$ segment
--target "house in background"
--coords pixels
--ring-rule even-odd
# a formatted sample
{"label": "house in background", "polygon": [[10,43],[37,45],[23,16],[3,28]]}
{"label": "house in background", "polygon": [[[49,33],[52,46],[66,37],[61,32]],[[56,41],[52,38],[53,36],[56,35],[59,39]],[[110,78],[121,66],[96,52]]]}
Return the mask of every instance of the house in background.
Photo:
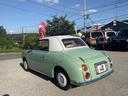
{"label": "house in background", "polygon": [[128,20],[121,20],[123,21],[118,20],[114,20],[109,23],[101,27],[102,30],[109,30],[110,29],[115,31],[118,32],[122,30],[124,30],[128,31]]}

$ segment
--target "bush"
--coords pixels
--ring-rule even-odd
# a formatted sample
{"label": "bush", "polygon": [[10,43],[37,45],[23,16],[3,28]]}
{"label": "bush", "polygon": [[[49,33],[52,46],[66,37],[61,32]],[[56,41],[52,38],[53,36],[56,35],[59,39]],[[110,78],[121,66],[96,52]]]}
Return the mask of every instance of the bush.
{"label": "bush", "polygon": [[6,38],[7,37],[1,37],[0,35],[0,46],[9,46],[13,44],[13,43]]}

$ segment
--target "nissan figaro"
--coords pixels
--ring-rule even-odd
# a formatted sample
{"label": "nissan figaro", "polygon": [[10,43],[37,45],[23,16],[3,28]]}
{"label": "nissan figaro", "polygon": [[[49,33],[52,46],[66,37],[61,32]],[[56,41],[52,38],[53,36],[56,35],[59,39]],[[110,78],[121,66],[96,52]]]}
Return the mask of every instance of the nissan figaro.
{"label": "nissan figaro", "polygon": [[109,75],[113,72],[112,66],[112,62],[109,56],[106,54],[102,52],[91,49],[90,49],[84,41],[78,37],[67,35],[65,36],[52,36],[46,37],[40,40],[40,45],[32,49],[25,50],[22,55],[23,63],[23,67],[27,72],[30,68],[31,69],[52,78],[55,78],[57,84],[61,89],[66,90],[70,88],[72,84],[73,85],[79,86],[81,85],[85,85],[105,77]]}

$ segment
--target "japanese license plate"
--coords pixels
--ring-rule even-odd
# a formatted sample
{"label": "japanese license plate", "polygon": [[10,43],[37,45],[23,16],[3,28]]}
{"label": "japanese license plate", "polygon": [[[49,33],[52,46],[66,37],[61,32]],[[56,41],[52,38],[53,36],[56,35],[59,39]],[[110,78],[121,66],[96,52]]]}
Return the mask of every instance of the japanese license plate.
{"label": "japanese license plate", "polygon": [[96,67],[97,73],[101,73],[105,71],[106,71],[106,67],[105,64],[101,64]]}

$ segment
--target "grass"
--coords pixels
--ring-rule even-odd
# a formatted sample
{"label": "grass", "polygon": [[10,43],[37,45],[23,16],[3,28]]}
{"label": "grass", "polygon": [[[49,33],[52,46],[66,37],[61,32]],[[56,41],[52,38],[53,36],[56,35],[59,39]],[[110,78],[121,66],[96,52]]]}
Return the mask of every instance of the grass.
{"label": "grass", "polygon": [[9,49],[1,48],[0,49],[0,53],[10,53],[15,52],[13,53],[18,52],[23,52],[23,49],[15,47]]}

